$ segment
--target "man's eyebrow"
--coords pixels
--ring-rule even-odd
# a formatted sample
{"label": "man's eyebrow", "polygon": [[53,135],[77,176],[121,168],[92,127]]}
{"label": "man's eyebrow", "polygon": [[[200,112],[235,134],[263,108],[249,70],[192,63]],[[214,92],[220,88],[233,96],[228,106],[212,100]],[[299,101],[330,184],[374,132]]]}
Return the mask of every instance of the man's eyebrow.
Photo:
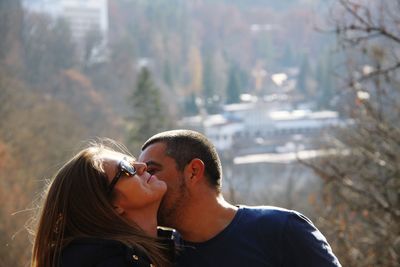
{"label": "man's eyebrow", "polygon": [[161,164],[154,161],[147,161],[146,164],[148,166],[154,166],[161,167],[162,165]]}

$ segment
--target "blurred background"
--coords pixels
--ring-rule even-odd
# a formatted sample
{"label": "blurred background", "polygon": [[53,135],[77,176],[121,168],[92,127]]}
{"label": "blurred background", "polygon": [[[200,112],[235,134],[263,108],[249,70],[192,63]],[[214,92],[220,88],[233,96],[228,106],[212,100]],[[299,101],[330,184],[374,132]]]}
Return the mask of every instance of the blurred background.
{"label": "blurred background", "polygon": [[225,198],[237,204],[275,205],[298,210],[308,216],[326,236],[343,266],[400,266],[400,131],[399,127],[400,51],[400,1],[394,0],[233,0],[111,0],[0,0],[0,266],[28,266],[32,247],[31,219],[37,210],[39,197],[46,183],[60,166],[87,141],[97,137],[109,137],[125,144],[134,155],[139,155],[142,142],[159,131],[180,128],[194,129],[207,135],[217,147],[223,162]]}

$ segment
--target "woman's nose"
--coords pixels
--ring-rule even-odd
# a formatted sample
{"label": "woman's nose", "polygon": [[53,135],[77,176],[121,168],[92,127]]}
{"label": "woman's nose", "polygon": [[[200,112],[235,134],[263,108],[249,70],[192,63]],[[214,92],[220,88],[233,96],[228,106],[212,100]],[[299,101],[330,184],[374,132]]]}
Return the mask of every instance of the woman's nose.
{"label": "woman's nose", "polygon": [[145,163],[141,162],[136,162],[135,161],[134,166],[136,169],[137,174],[140,175],[144,173],[147,169],[147,165]]}

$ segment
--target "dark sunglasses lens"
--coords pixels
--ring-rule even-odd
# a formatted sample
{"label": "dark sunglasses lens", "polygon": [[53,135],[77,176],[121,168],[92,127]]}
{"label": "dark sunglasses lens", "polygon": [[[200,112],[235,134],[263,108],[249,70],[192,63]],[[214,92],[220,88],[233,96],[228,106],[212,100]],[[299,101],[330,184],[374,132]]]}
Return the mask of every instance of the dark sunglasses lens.
{"label": "dark sunglasses lens", "polygon": [[136,172],[136,170],[134,166],[133,166],[128,162],[124,160],[125,161],[121,161],[121,170],[127,174],[131,176],[133,176]]}

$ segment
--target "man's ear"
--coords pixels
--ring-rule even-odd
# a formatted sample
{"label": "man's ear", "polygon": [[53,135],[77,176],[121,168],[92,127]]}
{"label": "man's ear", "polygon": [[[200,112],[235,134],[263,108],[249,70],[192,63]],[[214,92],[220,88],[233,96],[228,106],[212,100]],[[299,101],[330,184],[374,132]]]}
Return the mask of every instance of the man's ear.
{"label": "man's ear", "polygon": [[193,159],[192,159],[187,165],[184,170],[185,177],[188,184],[195,183],[203,179],[204,175],[205,167],[205,165],[203,161],[197,158]]}

